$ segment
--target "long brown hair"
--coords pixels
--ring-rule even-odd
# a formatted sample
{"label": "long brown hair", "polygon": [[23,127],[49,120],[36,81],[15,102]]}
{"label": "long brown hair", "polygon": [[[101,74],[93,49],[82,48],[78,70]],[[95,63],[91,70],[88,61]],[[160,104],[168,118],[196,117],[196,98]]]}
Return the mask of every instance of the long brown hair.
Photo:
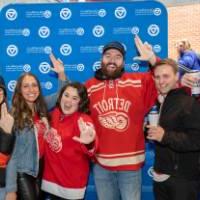
{"label": "long brown hair", "polygon": [[[23,129],[25,126],[32,127],[33,127],[33,115],[35,112],[40,118],[43,117],[47,117],[48,120],[48,116],[47,107],[44,100],[44,99],[42,95],[41,88],[39,81],[35,75],[31,73],[23,73],[19,78],[16,85],[12,100],[12,113],[15,120],[15,128],[19,129]],[[26,102],[22,94],[21,90],[23,81],[26,76],[30,76],[34,78],[36,80],[39,90],[39,95],[37,99],[35,100],[34,105],[34,113],[32,113],[32,110],[31,109]]]}

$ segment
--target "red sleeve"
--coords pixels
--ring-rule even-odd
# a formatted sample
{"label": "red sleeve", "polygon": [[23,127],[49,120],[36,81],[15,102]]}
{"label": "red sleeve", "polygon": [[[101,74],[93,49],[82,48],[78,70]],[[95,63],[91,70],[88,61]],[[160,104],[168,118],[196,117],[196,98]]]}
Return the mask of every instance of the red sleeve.
{"label": "red sleeve", "polygon": [[155,104],[157,97],[157,92],[153,78],[152,73],[150,72],[146,73],[145,73],[143,78],[144,92],[144,99],[145,109],[145,113],[148,113],[151,107]]}
{"label": "red sleeve", "polygon": [[98,142],[97,135],[95,139],[95,140],[92,144],[88,145],[81,144],[81,147],[84,153],[86,153],[89,157],[93,157],[95,154],[98,146]]}
{"label": "red sleeve", "polygon": [[39,154],[41,158],[44,154],[45,144],[44,136],[47,129],[44,124],[40,121],[36,121],[35,124],[35,129],[37,130],[35,130],[37,133],[37,138],[38,142]]}
{"label": "red sleeve", "polygon": [[153,75],[154,69],[154,65],[160,61],[161,61],[161,58],[160,57],[156,57],[156,62],[153,66],[150,64],[149,63],[150,69],[150,70],[152,73]]}
{"label": "red sleeve", "polygon": [[161,59],[160,57],[156,57],[156,63],[162,60]]}
{"label": "red sleeve", "polygon": [[45,146],[45,142],[43,134],[39,133],[38,134],[38,141],[39,151],[40,159],[44,154]]}

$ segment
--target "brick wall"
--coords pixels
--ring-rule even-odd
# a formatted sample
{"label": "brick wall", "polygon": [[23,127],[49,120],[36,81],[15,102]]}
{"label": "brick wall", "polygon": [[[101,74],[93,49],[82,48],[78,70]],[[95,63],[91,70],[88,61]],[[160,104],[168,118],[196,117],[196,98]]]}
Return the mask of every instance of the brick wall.
{"label": "brick wall", "polygon": [[200,53],[200,3],[196,4],[184,5],[183,6],[169,7],[167,8],[168,12],[168,29],[169,27],[168,34],[168,47],[169,45],[168,53],[169,57],[176,59],[177,56],[176,51],[175,45],[176,41],[180,39],[185,38],[189,40],[193,49]]}

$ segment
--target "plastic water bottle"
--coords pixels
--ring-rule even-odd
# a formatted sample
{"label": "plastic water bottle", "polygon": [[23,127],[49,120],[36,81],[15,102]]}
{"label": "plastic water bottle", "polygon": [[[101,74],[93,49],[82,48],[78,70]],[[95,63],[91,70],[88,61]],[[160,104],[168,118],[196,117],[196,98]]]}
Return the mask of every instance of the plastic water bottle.
{"label": "plastic water bottle", "polygon": [[195,97],[199,97],[200,95],[200,71],[198,70],[191,70],[190,73],[194,78],[197,78],[196,84],[195,82],[191,90],[191,95]]}
{"label": "plastic water bottle", "polygon": [[158,125],[159,118],[159,114],[158,109],[156,105],[154,105],[151,109],[148,115],[148,119],[149,125],[156,126]]}

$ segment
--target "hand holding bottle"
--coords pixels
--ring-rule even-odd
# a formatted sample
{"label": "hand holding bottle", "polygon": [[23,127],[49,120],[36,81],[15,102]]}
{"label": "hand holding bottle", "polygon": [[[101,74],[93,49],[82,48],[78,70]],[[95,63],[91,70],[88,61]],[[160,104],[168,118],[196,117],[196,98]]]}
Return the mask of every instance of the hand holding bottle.
{"label": "hand holding bottle", "polygon": [[161,126],[157,126],[147,125],[148,131],[147,130],[148,136],[147,134],[147,139],[152,140],[154,140],[160,142],[162,141],[165,131],[164,130]]}

